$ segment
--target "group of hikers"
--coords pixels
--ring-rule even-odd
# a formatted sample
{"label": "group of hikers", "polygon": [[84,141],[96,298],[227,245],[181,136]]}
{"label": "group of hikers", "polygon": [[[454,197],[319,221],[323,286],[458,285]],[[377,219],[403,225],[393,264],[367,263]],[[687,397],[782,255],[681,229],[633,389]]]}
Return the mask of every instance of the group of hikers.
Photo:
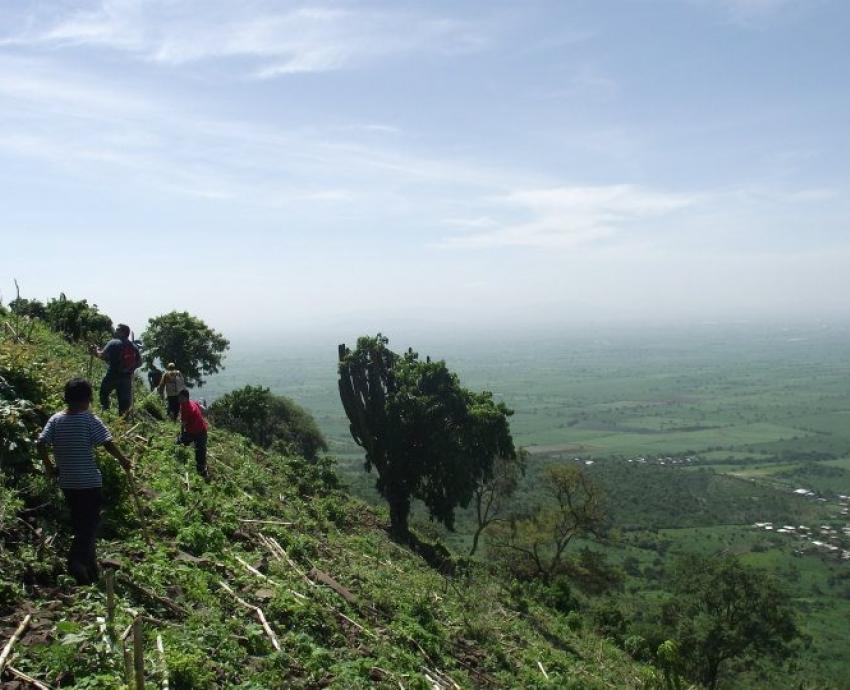
{"label": "group of hikers", "polygon": [[[92,384],[84,378],[73,378],[64,385],[65,409],[51,416],[37,440],[37,451],[48,475],[57,479],[70,511],[73,538],[68,557],[68,570],[79,584],[91,584],[99,579],[95,545],[102,504],[102,476],[95,460],[94,447],[101,446],[118,461],[128,473],[132,471],[132,463],[115,443],[109,429],[90,409],[94,396]],[[164,373],[151,363],[148,376],[151,389],[167,396],[169,417],[173,422],[180,418],[181,429],[176,443],[194,446],[197,471],[205,480],[209,480],[206,458],[208,426],[201,406],[192,400],[182,374],[173,363],[169,363]],[[131,338],[131,330],[126,324],[118,324],[111,339],[101,348],[91,345],[90,354],[105,361],[108,368],[99,388],[99,401],[102,409],[109,409],[112,391],[116,392],[119,414],[123,416],[132,409],[135,372],[142,364],[140,349]],[[54,453],[51,461],[49,449]]]}

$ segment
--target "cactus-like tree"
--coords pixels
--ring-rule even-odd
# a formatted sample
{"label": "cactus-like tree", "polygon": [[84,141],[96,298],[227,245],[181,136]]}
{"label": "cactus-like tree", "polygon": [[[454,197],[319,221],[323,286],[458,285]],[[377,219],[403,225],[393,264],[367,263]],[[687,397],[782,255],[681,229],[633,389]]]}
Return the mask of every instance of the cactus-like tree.
{"label": "cactus-like tree", "polygon": [[497,403],[489,392],[475,393],[462,387],[457,376],[441,361],[422,360],[411,350],[401,356],[388,349],[388,339],[379,334],[375,337],[360,337],[354,351],[339,345],[339,390],[353,438],[365,451],[365,469],[377,471],[376,487],[389,504],[391,528],[396,537],[404,540],[409,537],[408,520],[412,500],[420,499],[434,519],[453,529],[455,508],[468,506],[479,483],[492,477],[494,458],[516,456],[507,418],[513,413],[502,403]]}

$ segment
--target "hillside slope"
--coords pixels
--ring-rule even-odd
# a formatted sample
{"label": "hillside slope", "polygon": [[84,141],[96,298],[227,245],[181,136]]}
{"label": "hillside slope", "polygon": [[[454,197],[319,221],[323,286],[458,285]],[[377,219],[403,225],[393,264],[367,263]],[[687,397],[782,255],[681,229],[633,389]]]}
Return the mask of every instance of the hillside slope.
{"label": "hillside slope", "polygon": [[[175,447],[176,424],[154,420],[137,399],[137,409],[126,421],[109,412],[102,416],[120,445],[135,457],[135,474],[150,542],[136,509],[127,480],[111,457],[100,453],[107,506],[99,546],[100,559],[117,570],[115,628],[119,638],[137,615],[143,617],[147,687],[192,688],[551,688],[638,688],[655,674],[582,626],[581,616],[557,614],[474,563],[442,574],[387,537],[386,518],[339,488],[330,460],[315,464],[262,451],[236,435],[213,429],[210,438],[210,484],[196,476],[189,450]],[[108,615],[104,585],[77,588],[65,573],[64,559],[69,535],[62,495],[42,473],[32,450],[4,442],[0,490],[0,644],[4,644],[27,613],[33,620],[13,651],[12,666],[51,687],[115,689],[125,681],[122,641],[110,642],[100,621]],[[0,371],[18,395],[36,403],[32,413],[6,403],[2,413],[8,442],[16,424],[60,409],[61,385],[70,377],[88,374],[89,360],[83,351],[36,324],[27,343],[0,334]],[[5,672],[2,688],[31,687]],[[164,658],[155,651],[158,635],[163,642]],[[259,606],[268,623],[266,630],[254,608]],[[102,372],[96,363],[91,377],[97,382]]]}

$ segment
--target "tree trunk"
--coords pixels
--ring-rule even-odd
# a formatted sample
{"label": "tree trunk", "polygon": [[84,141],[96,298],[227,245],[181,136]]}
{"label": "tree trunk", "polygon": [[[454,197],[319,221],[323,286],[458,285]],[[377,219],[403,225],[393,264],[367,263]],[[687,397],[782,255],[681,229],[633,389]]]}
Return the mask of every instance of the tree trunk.
{"label": "tree trunk", "polygon": [[410,502],[408,496],[395,496],[388,499],[391,523],[390,527],[393,537],[401,541],[408,542],[410,537],[408,522],[410,507]]}
{"label": "tree trunk", "polygon": [[484,530],[486,526],[481,526],[479,525],[475,532],[473,536],[472,545],[469,554],[470,557],[476,553],[478,546],[480,537]]}

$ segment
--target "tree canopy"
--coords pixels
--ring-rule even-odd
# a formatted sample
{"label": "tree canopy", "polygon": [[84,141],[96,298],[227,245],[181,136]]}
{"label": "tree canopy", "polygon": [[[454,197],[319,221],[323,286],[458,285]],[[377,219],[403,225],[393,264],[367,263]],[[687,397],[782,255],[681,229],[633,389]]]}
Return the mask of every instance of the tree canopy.
{"label": "tree canopy", "polygon": [[204,377],[216,373],[223,368],[222,363],[223,355],[229,348],[229,341],[198,318],[186,312],[172,312],[150,319],[147,328],[142,337],[144,347],[143,356],[145,363],[150,368],[158,359],[163,366],[173,362],[182,373],[187,386],[204,386]]}
{"label": "tree canopy", "polygon": [[565,551],[574,538],[599,532],[604,526],[605,518],[599,489],[589,478],[580,466],[574,464],[554,465],[545,470],[543,488],[548,502],[533,516],[499,526],[491,544],[494,551],[508,560],[508,564],[516,574],[540,578],[548,582],[561,570]]}
{"label": "tree canopy", "polygon": [[44,319],[54,331],[58,332],[67,340],[74,342],[98,340],[111,335],[113,328],[113,323],[110,317],[100,312],[96,304],[90,304],[85,299],[77,301],[69,299],[62,292],[59,297],[52,299],[45,305],[36,300],[16,299],[10,305],[14,313]]}
{"label": "tree canopy", "polygon": [[315,460],[319,452],[327,449],[327,443],[309,412],[287,397],[274,395],[268,388],[249,385],[233,391],[216,400],[209,408],[209,416],[217,425],[242,434],[264,448],[274,448],[279,451],[298,454],[310,460]]}
{"label": "tree canopy", "polygon": [[739,658],[759,659],[764,657],[785,658],[791,651],[791,642],[799,635],[794,619],[791,599],[774,578],[758,569],[744,564],[734,557],[711,559],[691,555],[678,563],[673,583],[677,593],[667,610],[675,620],[678,640],[688,675],[710,689],[717,688],[724,662]]}
{"label": "tree canopy", "polygon": [[411,350],[401,356],[389,350],[387,339],[379,334],[375,337],[361,337],[354,352],[340,345],[339,385],[342,402],[349,420],[353,439],[366,450],[366,470],[377,470],[377,489],[389,504],[392,529],[397,536],[407,538],[411,499],[419,499],[425,504],[432,518],[453,529],[455,508],[468,506],[480,481],[490,480],[496,456],[516,457],[507,417],[513,413],[503,403],[495,401],[490,392],[472,392],[462,387],[457,376],[448,369],[444,361],[423,360]]}

